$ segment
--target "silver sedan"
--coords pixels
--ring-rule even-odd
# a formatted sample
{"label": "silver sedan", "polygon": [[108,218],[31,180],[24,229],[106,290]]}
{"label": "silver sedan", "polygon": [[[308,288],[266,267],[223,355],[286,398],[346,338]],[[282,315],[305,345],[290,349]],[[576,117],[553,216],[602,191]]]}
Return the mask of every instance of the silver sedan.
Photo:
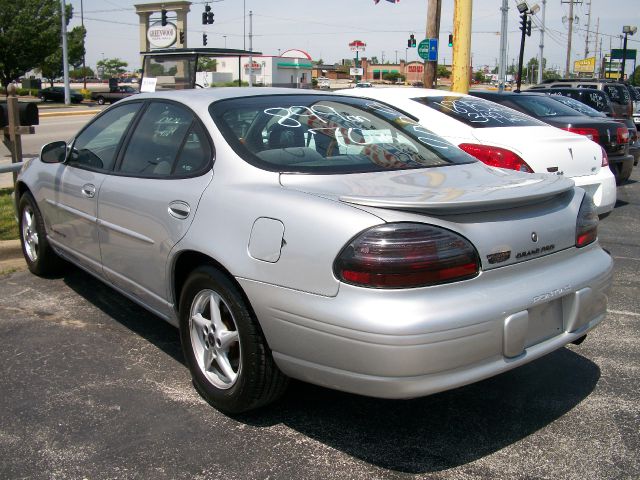
{"label": "silver sedan", "polygon": [[29,269],[36,275],[50,275],[68,260],[179,328],[186,361],[199,392],[215,407],[233,414],[266,405],[282,394],[290,377],[345,391],[385,398],[410,398],[458,387],[527,363],[570,342],[578,342],[605,317],[613,261],[597,242],[598,221],[591,198],[566,178],[521,173],[485,166],[404,113],[375,100],[296,90],[235,88],[143,94],[123,100],[100,114],[70,141],[49,143],[20,173],[15,198],[24,253]]}

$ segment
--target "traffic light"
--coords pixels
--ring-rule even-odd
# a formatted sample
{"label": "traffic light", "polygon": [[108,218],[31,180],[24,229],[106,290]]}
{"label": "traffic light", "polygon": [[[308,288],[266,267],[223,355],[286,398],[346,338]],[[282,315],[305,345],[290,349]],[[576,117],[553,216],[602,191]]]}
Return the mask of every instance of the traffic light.
{"label": "traffic light", "polygon": [[411,48],[416,47],[416,42],[415,35],[413,34],[411,34],[408,40],[408,48]]}
{"label": "traffic light", "polygon": [[181,30],[179,34],[180,44],[184,44],[184,32],[182,31]]}
{"label": "traffic light", "polygon": [[161,24],[162,26],[166,26],[167,24],[167,10],[163,9],[161,11]]}
{"label": "traffic light", "polygon": [[207,44],[207,34],[203,33],[202,39],[203,45],[204,46],[208,45]]}
{"label": "traffic light", "polygon": [[203,25],[212,24],[214,23],[214,14],[211,10],[211,8],[209,5],[205,5],[205,10],[202,14],[202,23]]}
{"label": "traffic light", "polygon": [[449,34],[448,41],[448,46],[451,47],[453,46],[453,35],[451,34]]}
{"label": "traffic light", "polygon": [[528,17],[526,12],[521,15],[520,25],[519,29],[525,34],[528,36],[531,36],[531,19],[526,18]]}

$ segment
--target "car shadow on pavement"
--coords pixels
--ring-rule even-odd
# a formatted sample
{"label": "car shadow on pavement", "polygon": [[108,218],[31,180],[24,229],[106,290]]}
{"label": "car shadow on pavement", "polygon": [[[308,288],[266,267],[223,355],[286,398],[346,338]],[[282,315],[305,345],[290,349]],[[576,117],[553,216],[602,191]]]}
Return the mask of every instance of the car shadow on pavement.
{"label": "car shadow on pavement", "polygon": [[155,345],[174,359],[184,365],[185,363],[180,344],[179,333],[177,329],[163,320],[128,299],[110,287],[77,267],[70,266],[62,278],[65,284],[107,315],[133,332]]}
{"label": "car shadow on pavement", "polygon": [[[316,441],[380,468],[409,473],[425,473],[445,470],[472,462],[522,440],[560,418],[589,396],[600,378],[600,368],[588,359],[574,352],[578,347],[570,346],[516,369],[478,383],[422,398],[410,400],[382,400],[344,393],[293,381],[281,400],[270,406],[251,413],[233,417],[237,421],[255,428],[269,428],[275,425],[284,425]],[[184,365],[177,329],[138,306],[101,282],[74,268],[63,277],[67,285],[110,317]]]}
{"label": "car shadow on pavement", "polygon": [[375,399],[343,393],[295,382],[281,401],[273,406],[241,419],[250,425],[265,426],[284,424],[309,437],[348,454],[382,468],[410,473],[424,473],[445,470],[472,462],[521,440],[557,420],[585,399],[594,389],[600,376],[598,365],[572,351],[569,346],[523,367],[472,385],[418,399],[400,401]]}

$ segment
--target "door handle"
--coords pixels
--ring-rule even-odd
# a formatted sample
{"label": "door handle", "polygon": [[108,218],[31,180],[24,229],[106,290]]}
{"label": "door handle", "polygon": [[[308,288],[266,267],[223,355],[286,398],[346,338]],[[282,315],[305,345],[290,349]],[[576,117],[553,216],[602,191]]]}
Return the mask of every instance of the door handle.
{"label": "door handle", "polygon": [[82,195],[88,198],[92,198],[95,196],[95,192],[96,190],[94,185],[92,184],[84,184],[81,190]]}
{"label": "door handle", "polygon": [[169,204],[168,209],[168,213],[175,218],[180,219],[186,219],[190,214],[190,206],[186,202],[180,201],[174,201]]}

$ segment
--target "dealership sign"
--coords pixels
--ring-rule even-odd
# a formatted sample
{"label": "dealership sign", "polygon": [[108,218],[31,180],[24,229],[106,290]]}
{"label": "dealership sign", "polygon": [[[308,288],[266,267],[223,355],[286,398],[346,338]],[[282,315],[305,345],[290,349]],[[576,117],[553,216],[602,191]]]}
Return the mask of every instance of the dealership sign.
{"label": "dealership sign", "polygon": [[150,26],[147,32],[147,37],[152,47],[157,48],[165,48],[169,47],[175,43],[177,38],[177,27],[172,23],[168,23],[164,26],[162,26],[161,22],[156,22]]}
{"label": "dealership sign", "polygon": [[574,62],[574,73],[591,73],[595,72],[596,62],[596,57],[590,57],[585,59],[581,59]]}

